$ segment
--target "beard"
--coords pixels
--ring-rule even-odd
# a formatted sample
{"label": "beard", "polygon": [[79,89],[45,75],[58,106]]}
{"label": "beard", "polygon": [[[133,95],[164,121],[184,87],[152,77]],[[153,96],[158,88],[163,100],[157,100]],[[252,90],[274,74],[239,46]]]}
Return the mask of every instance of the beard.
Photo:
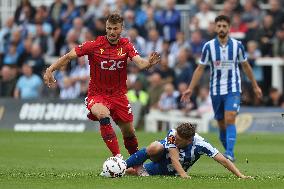
{"label": "beard", "polygon": [[113,35],[107,35],[108,40],[110,43],[115,42],[119,39],[120,36],[118,34],[117,36]]}
{"label": "beard", "polygon": [[219,38],[225,38],[226,37],[228,33],[223,32],[219,32],[218,35]]}

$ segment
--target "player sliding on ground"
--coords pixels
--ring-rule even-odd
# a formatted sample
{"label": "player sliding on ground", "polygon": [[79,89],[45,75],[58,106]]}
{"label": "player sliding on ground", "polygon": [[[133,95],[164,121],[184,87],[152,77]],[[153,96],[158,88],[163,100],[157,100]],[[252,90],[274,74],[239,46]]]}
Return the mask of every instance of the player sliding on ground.
{"label": "player sliding on ground", "polygon": [[133,125],[133,116],[129,102],[126,96],[127,90],[126,82],[127,78],[127,68],[128,58],[133,60],[137,64],[140,69],[148,68],[160,62],[160,56],[158,53],[154,52],[150,55],[148,60],[141,58],[132,43],[126,38],[120,37],[123,27],[123,18],[118,14],[115,13],[108,16],[106,23],[106,36],[98,36],[95,41],[87,41],[74,48],[68,53],[60,58],[46,70],[44,77],[45,83],[50,87],[56,82],[53,76],[53,72],[68,64],[73,59],[83,56],[88,56],[90,68],[90,81],[88,91],[88,95],[86,99],[86,105],[89,111],[88,118],[94,121],[99,121],[101,134],[103,139],[113,156],[121,156],[119,147],[116,135],[111,125],[110,118],[111,116],[113,119],[120,128],[123,136],[125,148],[128,150],[129,154],[135,153],[138,149],[138,144]]}
{"label": "player sliding on ground", "polygon": [[[189,123],[183,123],[176,128],[178,129],[172,129],[168,132],[167,136],[164,140],[156,141],[150,144],[147,148],[143,148],[134,154],[129,157],[126,161],[128,167],[127,172],[129,174],[135,174],[140,176],[159,175],[171,175],[173,176],[178,175],[183,178],[190,178],[186,171],[204,154],[212,158],[230,171],[235,175],[240,178],[252,178],[252,177],[243,175],[233,163],[222,155],[221,153],[209,143],[205,141],[202,137],[195,133],[195,126]],[[152,161],[148,163],[143,163],[148,159]]]}

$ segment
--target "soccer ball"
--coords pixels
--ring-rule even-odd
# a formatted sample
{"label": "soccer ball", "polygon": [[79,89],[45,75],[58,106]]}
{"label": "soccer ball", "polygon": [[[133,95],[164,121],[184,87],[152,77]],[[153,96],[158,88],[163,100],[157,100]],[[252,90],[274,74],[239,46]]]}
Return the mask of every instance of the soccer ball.
{"label": "soccer ball", "polygon": [[104,162],[103,166],[103,170],[101,174],[101,176],[103,176],[111,178],[115,178],[124,176],[127,166],[126,162],[123,160],[117,157],[110,157]]}

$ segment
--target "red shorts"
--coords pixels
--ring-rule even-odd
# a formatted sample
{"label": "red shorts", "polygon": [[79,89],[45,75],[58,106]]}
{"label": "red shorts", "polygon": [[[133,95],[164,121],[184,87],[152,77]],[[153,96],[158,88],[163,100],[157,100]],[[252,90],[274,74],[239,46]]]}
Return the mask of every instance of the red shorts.
{"label": "red shorts", "polygon": [[[132,122],[133,120],[133,116],[131,106],[128,100],[126,95],[116,96],[96,95],[98,96],[94,96],[88,97],[85,99],[85,103],[89,111],[91,111],[91,108],[94,104],[99,103],[100,103],[107,107],[110,111],[110,115],[114,121]],[[98,120],[91,112],[87,115],[89,119],[94,121],[98,121]]]}

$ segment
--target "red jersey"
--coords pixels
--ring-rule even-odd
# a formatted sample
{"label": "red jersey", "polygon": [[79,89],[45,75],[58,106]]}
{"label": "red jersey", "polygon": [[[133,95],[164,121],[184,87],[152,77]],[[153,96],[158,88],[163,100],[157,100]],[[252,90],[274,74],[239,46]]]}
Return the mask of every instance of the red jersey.
{"label": "red jersey", "polygon": [[118,43],[114,45],[109,43],[106,36],[100,36],[94,41],[88,41],[83,43],[75,48],[76,53],[78,57],[88,55],[89,64],[90,66],[90,80],[88,92],[88,96],[94,96],[99,94],[112,95],[123,95],[127,93],[127,88],[126,84],[127,76],[127,62],[128,56],[131,60],[134,56],[139,55],[137,51],[131,42],[126,38],[120,38]]}

